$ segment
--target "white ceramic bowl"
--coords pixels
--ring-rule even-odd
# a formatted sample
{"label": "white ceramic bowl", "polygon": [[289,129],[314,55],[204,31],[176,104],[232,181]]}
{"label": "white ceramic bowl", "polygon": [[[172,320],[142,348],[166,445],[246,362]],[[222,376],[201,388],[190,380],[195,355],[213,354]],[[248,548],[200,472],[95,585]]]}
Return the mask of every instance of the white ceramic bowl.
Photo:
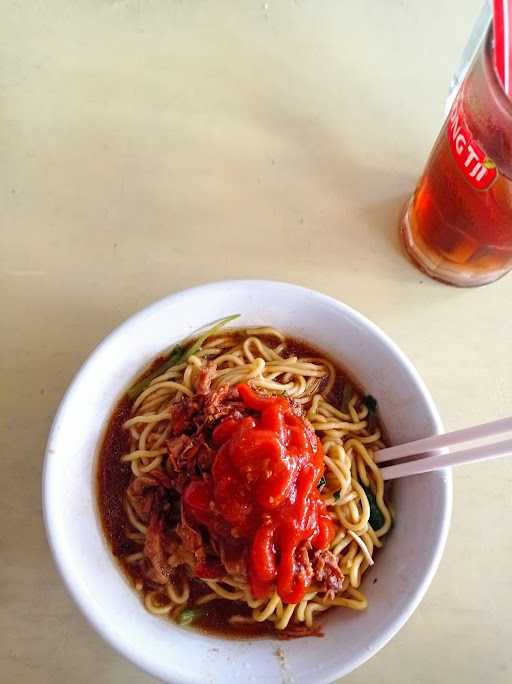
{"label": "white ceramic bowl", "polygon": [[325,638],[281,642],[270,638],[237,641],[186,630],[146,612],[133,588],[128,584],[110,553],[102,533],[95,500],[96,451],[104,426],[116,401],[136,372],[149,360],[205,323],[237,311],[242,314],[236,325],[270,324],[313,343],[349,369],[367,391],[378,397],[381,414],[392,444],[441,432],[441,420],[428,392],[413,366],[391,340],[359,313],[335,300],[313,291],[285,283],[241,280],[207,284],[168,297],[139,312],[110,334],[94,351],[71,384],[56,415],[47,446],[43,485],[44,515],[49,541],[64,583],[88,620],[108,642],[142,669],[170,683],[221,684],[231,681],[325,684],[353,670],[381,649],[408,619],[421,600],[437,568],[445,543],[450,519],[452,488],[450,471],[440,471],[396,481],[392,492],[397,521],[371,571],[365,577],[364,586],[370,608],[363,614],[335,608],[323,619]]}

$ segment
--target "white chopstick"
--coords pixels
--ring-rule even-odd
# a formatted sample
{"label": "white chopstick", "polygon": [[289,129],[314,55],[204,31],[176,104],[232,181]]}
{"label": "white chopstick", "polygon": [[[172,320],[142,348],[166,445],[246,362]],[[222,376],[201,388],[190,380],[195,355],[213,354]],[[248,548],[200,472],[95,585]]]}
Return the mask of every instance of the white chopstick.
{"label": "white chopstick", "polygon": [[384,480],[396,479],[401,477],[423,473],[450,466],[473,462],[490,459],[503,456],[512,455],[512,439],[496,444],[490,444],[456,452],[444,454],[439,454],[425,457],[415,461],[411,461],[381,468],[381,472]]}
{"label": "white chopstick", "polygon": [[487,438],[508,432],[512,432],[512,417],[508,417],[491,422],[451,432],[420,439],[407,443],[383,449],[376,452],[375,457],[375,462],[379,463],[411,456],[435,449],[452,446],[463,443]]}
{"label": "white chopstick", "polygon": [[[414,460],[382,467],[381,472],[385,480],[423,473],[449,466],[512,455],[512,439],[505,439],[499,436],[512,431],[512,416],[481,425],[427,438],[377,451],[375,455],[375,461],[380,464],[392,460],[405,459],[409,457],[416,456]],[[467,443],[491,438],[495,440],[491,443],[470,447]],[[417,455],[438,450],[435,454],[430,453],[418,458]],[[459,451],[452,449],[459,446]],[[446,447],[452,447],[449,451]]]}

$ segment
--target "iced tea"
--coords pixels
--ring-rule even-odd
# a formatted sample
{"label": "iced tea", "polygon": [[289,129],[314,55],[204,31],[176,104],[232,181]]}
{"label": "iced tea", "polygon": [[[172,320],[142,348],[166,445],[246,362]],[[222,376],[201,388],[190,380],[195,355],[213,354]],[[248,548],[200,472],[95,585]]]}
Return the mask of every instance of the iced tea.
{"label": "iced tea", "polygon": [[494,281],[512,269],[512,104],[503,91],[495,73],[492,57],[492,38],[489,34],[483,48],[465,80],[436,142],[423,175],[413,196],[405,209],[401,226],[403,243],[410,256],[429,275],[449,283],[462,286],[475,286]]}

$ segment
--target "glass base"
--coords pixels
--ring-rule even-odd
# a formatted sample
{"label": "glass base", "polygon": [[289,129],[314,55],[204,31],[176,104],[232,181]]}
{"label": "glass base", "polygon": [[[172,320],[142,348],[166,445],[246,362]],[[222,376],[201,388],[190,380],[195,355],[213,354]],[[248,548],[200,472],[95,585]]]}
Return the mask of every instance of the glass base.
{"label": "glass base", "polygon": [[413,231],[412,224],[414,220],[413,211],[414,194],[405,205],[400,223],[400,229],[402,244],[409,257],[417,267],[431,277],[442,282],[459,287],[477,287],[494,282],[509,272],[509,268],[485,272],[466,270],[459,264],[453,264],[442,255],[432,251],[421,238],[418,231]]}

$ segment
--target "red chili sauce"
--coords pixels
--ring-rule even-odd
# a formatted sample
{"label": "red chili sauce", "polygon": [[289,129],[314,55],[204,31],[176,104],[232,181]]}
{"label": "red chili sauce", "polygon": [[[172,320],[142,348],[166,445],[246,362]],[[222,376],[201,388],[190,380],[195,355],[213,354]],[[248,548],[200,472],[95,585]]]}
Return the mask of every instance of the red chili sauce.
{"label": "red chili sauce", "polygon": [[292,412],[289,401],[281,397],[262,398],[245,383],[237,387],[245,407],[257,413],[256,417],[249,416],[239,419],[227,418],[213,430],[213,442],[218,448],[211,475],[208,479],[192,481],[184,491],[183,500],[186,511],[199,523],[206,526],[213,538],[220,538],[229,543],[232,539],[249,546],[249,577],[252,594],[256,598],[268,598],[274,584],[283,602],[296,603],[302,599],[311,580],[302,572],[296,570],[295,553],[301,542],[310,541],[314,549],[327,549],[334,535],[334,527],[317,487],[324,470],[322,447],[316,435],[303,419]]}

